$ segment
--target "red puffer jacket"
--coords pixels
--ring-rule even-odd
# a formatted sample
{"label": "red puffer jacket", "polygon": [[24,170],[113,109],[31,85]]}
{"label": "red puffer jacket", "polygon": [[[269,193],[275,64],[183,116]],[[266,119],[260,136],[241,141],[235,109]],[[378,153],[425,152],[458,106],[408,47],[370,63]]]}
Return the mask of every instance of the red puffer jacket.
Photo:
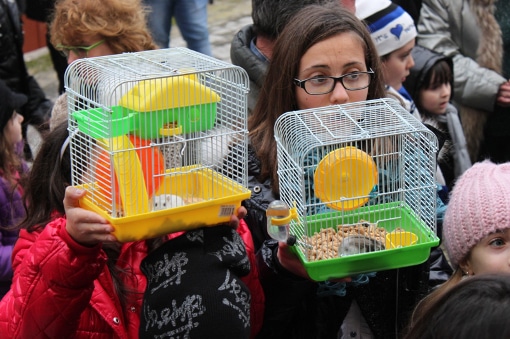
{"label": "red puffer jacket", "polygon": [[[3,338],[83,338],[91,339],[138,338],[139,317],[146,281],[139,264],[148,252],[144,241],[140,241],[123,244],[117,264],[121,270],[127,270],[128,274],[120,275],[127,290],[140,292],[130,294],[126,303],[122,306],[114,289],[111,276],[106,265],[106,255],[99,245],[92,248],[82,246],[74,241],[65,230],[66,219],[58,218],[51,222],[42,231],[30,233],[22,230],[13,252],[13,261],[14,277],[11,289],[0,302],[0,332]],[[243,279],[247,284],[252,294],[252,335],[260,328],[263,316],[264,298],[254,259],[253,245],[249,231],[245,223],[241,221],[238,231],[245,242],[252,267],[251,274]]]}
{"label": "red puffer jacket", "polygon": [[254,338],[259,332],[262,326],[264,316],[265,302],[265,297],[263,289],[259,279],[259,273],[256,256],[255,248],[251,232],[248,227],[245,221],[241,220],[237,231],[243,240],[246,247],[246,251],[250,261],[251,269],[249,275],[242,277],[242,281],[247,285],[251,293],[251,307],[250,320],[251,334],[250,338]]}

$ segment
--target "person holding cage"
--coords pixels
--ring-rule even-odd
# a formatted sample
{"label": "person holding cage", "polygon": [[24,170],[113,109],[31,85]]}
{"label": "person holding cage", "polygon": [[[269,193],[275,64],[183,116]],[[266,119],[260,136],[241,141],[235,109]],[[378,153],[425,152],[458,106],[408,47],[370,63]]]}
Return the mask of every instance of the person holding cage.
{"label": "person holding cage", "polygon": [[[84,190],[68,186],[71,180],[70,152],[66,142],[69,136],[66,121],[53,129],[45,140],[35,160],[25,188],[24,200],[27,214],[20,226],[20,236],[13,250],[13,269],[14,273],[12,287],[0,303],[0,330],[7,337],[35,337],[42,334],[52,338],[68,337],[87,338],[94,334],[99,338],[139,338],[143,294],[148,285],[141,262],[155,252],[149,263],[158,258],[157,252],[174,247],[189,256],[189,265],[182,265],[185,269],[203,276],[206,268],[201,267],[200,244],[195,244],[178,233],[162,237],[120,244],[112,234],[113,227],[97,213],[80,208],[79,199],[88,193]],[[237,256],[224,259],[240,277],[246,275],[250,269],[243,242],[236,230],[245,211],[239,210],[239,217],[233,216],[231,225],[213,227],[203,232],[204,244],[210,248],[219,247],[223,239],[229,239],[238,246]],[[194,326],[187,329],[190,333],[198,331],[214,331],[205,321],[211,318],[213,308],[201,318],[194,317]],[[186,286],[190,288],[197,285],[179,285],[174,282],[175,293],[167,296],[186,296]],[[226,270],[217,263],[214,270],[210,266],[207,274],[214,272],[220,273]],[[204,292],[204,305],[208,306],[207,295],[216,298],[217,293]],[[77,168],[86,170],[87,164],[81,163]],[[184,274],[180,278],[184,283],[189,278]],[[197,236],[201,231],[188,232]],[[226,315],[216,309],[218,316]],[[236,267],[236,260],[244,264]],[[247,333],[244,327],[240,333]],[[44,316],[39,312],[44,309]]]}
{"label": "person holding cage", "polygon": [[354,335],[382,337],[396,337],[396,330],[403,327],[416,302],[427,293],[428,272],[426,264],[403,269],[378,272],[374,277],[357,281],[348,278],[341,281],[347,289],[337,295],[338,290],[328,289],[328,284],[311,281],[302,264],[285,243],[271,239],[266,231],[266,210],[269,204],[280,197],[279,177],[277,171],[277,149],[274,137],[274,124],[283,113],[296,110],[382,98],[386,96],[378,54],[367,29],[353,14],[335,4],[328,6],[308,6],[293,17],[276,41],[271,60],[257,104],[248,122],[250,140],[249,153],[249,185],[253,195],[243,203],[248,211],[246,220],[253,233],[265,233],[266,239],[258,253],[261,278],[266,298],[265,320],[259,337],[268,338],[326,338],[337,337],[344,318],[356,301],[366,322],[358,319],[358,329],[343,332],[344,336]]}
{"label": "person holding cage", "polygon": [[[186,234],[178,233],[153,239],[119,243],[112,234],[113,227],[97,214],[79,207],[79,200],[88,193],[83,190],[70,187],[71,171],[67,119],[67,99],[65,94],[59,98],[60,104],[55,107],[50,125],[51,131],[36,158],[25,194],[27,217],[21,225],[21,236],[14,249],[14,275],[12,288],[0,303],[0,332],[9,337],[35,337],[42,334],[48,337],[65,337],[88,338],[92,335],[102,338],[136,338],[140,337],[143,294],[146,290],[148,271],[142,272],[142,260],[154,253],[153,260],[174,242],[186,250]],[[155,46],[145,25],[145,15],[139,0],[123,1],[84,1],[62,0],[57,3],[55,16],[51,26],[53,42],[69,55],[69,62],[82,58],[153,49]],[[241,220],[246,210],[240,208],[237,216],[232,216],[232,226],[222,226],[208,232],[208,238],[221,242],[229,239],[237,245],[238,254],[231,262],[232,270],[245,283],[238,283],[244,293],[245,303],[252,296],[248,318],[243,320],[242,336],[255,335],[260,325],[263,308],[263,296],[258,280],[250,231]],[[201,260],[194,260],[193,267],[206,277],[208,268],[201,267]],[[212,309],[206,315],[220,318],[223,314]],[[199,259],[200,248],[196,245],[189,250]],[[200,328],[195,320],[196,330],[207,331],[207,326]],[[215,267],[225,273],[226,268],[216,263]],[[79,163],[79,169],[86,170],[88,164]],[[216,292],[209,294],[216,298]],[[41,308],[45,313],[44,317],[40,312]],[[239,267],[239,259],[244,265]]]}

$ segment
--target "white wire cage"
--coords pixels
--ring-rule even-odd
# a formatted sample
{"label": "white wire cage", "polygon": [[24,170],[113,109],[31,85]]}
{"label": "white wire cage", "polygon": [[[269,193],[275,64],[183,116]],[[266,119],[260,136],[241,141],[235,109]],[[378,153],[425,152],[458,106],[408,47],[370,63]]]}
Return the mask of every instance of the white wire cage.
{"label": "white wire cage", "polygon": [[436,185],[435,181],[437,142],[436,136],[393,99],[380,99],[368,101],[284,113],[275,123],[275,132],[281,200],[289,206],[294,206],[295,218],[290,221],[290,232],[297,240],[294,248],[312,279],[319,281],[418,264],[428,259],[430,248],[439,244],[436,228]]}
{"label": "white wire cage", "polygon": [[72,180],[72,185],[86,188],[88,193],[81,203],[85,207],[103,215],[116,228],[114,233],[119,241],[129,241],[153,237],[177,231],[227,222],[243,200],[251,196],[247,187],[247,94],[249,90],[248,77],[244,69],[184,48],[172,48],[83,59],[72,63],[66,71],[65,82],[68,103]]}

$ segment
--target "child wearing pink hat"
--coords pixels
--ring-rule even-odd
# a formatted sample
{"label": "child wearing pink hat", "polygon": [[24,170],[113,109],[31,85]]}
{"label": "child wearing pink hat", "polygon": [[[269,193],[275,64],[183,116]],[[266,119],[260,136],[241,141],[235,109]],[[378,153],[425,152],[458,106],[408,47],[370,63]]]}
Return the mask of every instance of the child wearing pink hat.
{"label": "child wearing pink hat", "polygon": [[[498,165],[488,161],[476,164],[465,173],[458,181],[453,191],[445,217],[443,228],[443,240],[452,265],[457,271],[451,279],[458,278],[463,275],[468,276],[487,273],[495,273],[503,271],[510,273],[509,259],[510,255],[510,162]],[[506,257],[501,255],[507,253]]]}
{"label": "child wearing pink hat", "polygon": [[510,274],[510,162],[496,165],[488,160],[480,163],[476,163],[461,176],[453,188],[443,224],[443,243],[451,265],[455,271],[449,279],[419,303],[411,320],[411,325],[436,304],[441,297],[462,280],[471,276],[495,273],[503,273]]}

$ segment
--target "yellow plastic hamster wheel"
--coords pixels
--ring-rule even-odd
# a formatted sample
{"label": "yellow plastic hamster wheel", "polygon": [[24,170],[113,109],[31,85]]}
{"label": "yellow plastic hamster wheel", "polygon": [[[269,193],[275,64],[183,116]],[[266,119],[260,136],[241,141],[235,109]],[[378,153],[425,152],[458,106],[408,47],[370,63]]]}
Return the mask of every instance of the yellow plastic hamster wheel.
{"label": "yellow plastic hamster wheel", "polygon": [[371,156],[355,147],[347,146],[332,151],[325,156],[319,163],[314,174],[314,179],[315,195],[330,208],[337,210],[342,210],[347,211],[355,209],[367,203],[369,198],[368,196],[377,182],[378,178],[377,166]]}

